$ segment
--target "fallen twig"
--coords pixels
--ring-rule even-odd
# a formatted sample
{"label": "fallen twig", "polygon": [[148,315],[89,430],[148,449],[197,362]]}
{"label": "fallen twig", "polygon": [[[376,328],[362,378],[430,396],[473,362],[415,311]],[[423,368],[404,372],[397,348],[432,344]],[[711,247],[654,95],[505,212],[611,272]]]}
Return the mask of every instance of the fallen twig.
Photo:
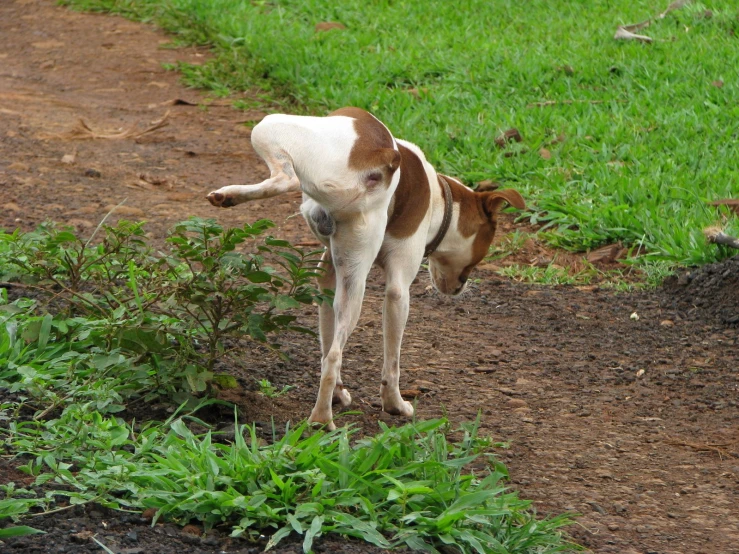
{"label": "fallen twig", "polygon": [[693,0],[675,0],[661,13],[654,18],[650,18],[644,21],[635,24],[623,25],[618,26],[613,38],[617,40],[635,40],[647,43],[651,43],[654,39],[648,36],[634,33],[636,31],[649,26],[653,23],[655,19],[662,19],[671,12],[681,8],[690,3]]}
{"label": "fallen twig", "polygon": [[718,207],[719,206],[724,206],[739,215],[739,199],[733,198],[725,198],[727,199],[722,199],[714,201],[709,202],[709,205]]}
{"label": "fallen twig", "polygon": [[717,453],[721,459],[732,457],[737,458],[739,456],[725,449],[729,445],[725,444],[714,444],[696,443],[674,438],[668,435],[665,443],[676,446],[687,446],[697,451],[712,452]]}
{"label": "fallen twig", "polygon": [[137,138],[157,130],[167,125],[170,112],[168,110],[162,117],[143,130],[137,130],[135,126],[131,128],[112,133],[106,133],[95,131],[81,118],[74,128],[66,132],[53,136],[57,138],[72,140],[103,139],[116,140],[131,138]]}
{"label": "fallen twig", "polygon": [[609,102],[624,103],[628,100],[590,100],[580,99],[578,100],[551,100],[531,103],[526,106],[527,108],[538,107],[542,107],[558,105],[566,105],[578,103],[601,104]]}
{"label": "fallen twig", "polygon": [[[650,43],[654,40],[649,36],[637,34],[630,31],[627,27],[635,27],[633,26],[619,26],[613,38],[617,40],[635,40],[643,42]],[[642,22],[644,23],[636,24],[638,26],[648,22]]]}

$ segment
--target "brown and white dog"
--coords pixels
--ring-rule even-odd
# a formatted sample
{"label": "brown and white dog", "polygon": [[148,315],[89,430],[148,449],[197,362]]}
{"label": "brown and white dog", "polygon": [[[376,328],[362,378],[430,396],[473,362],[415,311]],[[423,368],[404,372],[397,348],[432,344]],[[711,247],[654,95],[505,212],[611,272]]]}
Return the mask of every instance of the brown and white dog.
{"label": "brown and white dog", "polygon": [[460,295],[473,268],[485,257],[494,238],[497,213],[505,202],[523,210],[526,204],[515,189],[475,193],[458,180],[438,174],[416,145],[394,138],[384,124],[363,109],[342,107],[325,118],[276,114],[265,117],[252,131],[252,145],[271,170],[270,178],[258,184],[226,186],[206,196],[213,206],[228,207],[252,200],[272,197],[287,192],[303,190],[301,211],[315,236],[327,247],[321,262],[325,270],[318,282],[322,288],[335,290],[333,308],[324,303],[319,307],[319,327],[322,353],[321,376],[318,397],[309,420],[333,428],[332,401],[347,406],[352,400],[340,376],[343,348],[359,319],[367,276],[374,263],[385,271],[386,283],[383,317],[384,356],[380,392],[383,410],[391,414],[412,416],[413,406],[402,399],[399,389],[399,363],[401,342],[409,310],[409,289],[426,255],[433,284],[441,294]]}

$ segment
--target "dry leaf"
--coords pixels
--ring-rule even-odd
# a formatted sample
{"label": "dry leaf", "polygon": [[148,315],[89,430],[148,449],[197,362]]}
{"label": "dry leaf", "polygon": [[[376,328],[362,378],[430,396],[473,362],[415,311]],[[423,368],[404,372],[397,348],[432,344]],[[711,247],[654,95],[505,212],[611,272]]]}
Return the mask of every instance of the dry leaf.
{"label": "dry leaf", "polygon": [[617,243],[608,245],[591,252],[587,256],[587,261],[591,263],[595,263],[599,262],[603,263],[615,261],[622,252],[623,251],[623,247],[621,243]]}
{"label": "dry leaf", "polygon": [[665,11],[657,16],[661,19],[671,12],[681,8],[688,4],[693,0],[676,0],[670,4]]}
{"label": "dry leaf", "polygon": [[551,159],[552,155],[550,151],[546,148],[542,148],[539,150],[539,154],[543,159],[547,160]]}
{"label": "dry leaf", "polygon": [[329,31],[334,29],[343,30],[347,27],[341,23],[337,22],[321,22],[315,25],[315,32],[324,32]]}
{"label": "dry leaf", "polygon": [[522,142],[522,137],[519,131],[515,127],[510,129],[506,130],[503,134],[498,136],[495,140],[495,144],[500,148],[504,148],[508,142]]}
{"label": "dry leaf", "polygon": [[475,190],[478,192],[483,192],[495,190],[501,186],[500,183],[487,179],[477,183],[477,187]]}

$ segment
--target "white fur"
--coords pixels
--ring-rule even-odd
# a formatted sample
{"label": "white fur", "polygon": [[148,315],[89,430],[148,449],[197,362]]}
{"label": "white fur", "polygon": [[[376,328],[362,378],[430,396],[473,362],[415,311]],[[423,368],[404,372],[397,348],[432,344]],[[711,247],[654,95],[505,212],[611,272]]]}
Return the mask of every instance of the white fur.
{"label": "white fur", "polygon": [[[384,361],[382,372],[381,398],[383,410],[408,417],[414,413],[412,405],[401,398],[399,387],[399,363],[401,342],[409,311],[409,288],[419,269],[425,249],[437,232],[443,219],[444,201],[434,168],[429,164],[420,148],[409,142],[393,139],[393,144],[402,144],[415,153],[423,162],[431,188],[430,208],[414,234],[401,240],[385,234],[389,206],[400,179],[400,170],[396,170],[388,187],[380,186],[368,191],[362,174],[348,167],[348,158],[358,136],[354,129],[354,119],[346,116],[316,117],[269,115],[252,130],[252,144],[270,168],[270,178],[256,185],[224,187],[207,195],[212,204],[223,207],[303,189],[302,213],[313,229],[309,214],[315,208],[325,209],[336,222],[336,232],[329,237],[316,235],[327,247],[323,263],[327,271],[318,279],[321,287],[335,289],[333,308],[324,304],[319,307],[319,323],[322,353],[321,376],[318,397],[309,420],[333,428],[332,400],[348,406],[352,398],[343,386],[340,373],[343,349],[357,322],[361,309],[367,276],[372,265],[377,261],[385,270],[386,288],[383,312]],[[443,255],[443,264],[430,257],[432,281],[443,293],[458,294],[464,285],[458,282],[459,272],[470,263],[473,237],[463,238],[456,230],[460,207],[456,206],[449,232],[436,250]]]}

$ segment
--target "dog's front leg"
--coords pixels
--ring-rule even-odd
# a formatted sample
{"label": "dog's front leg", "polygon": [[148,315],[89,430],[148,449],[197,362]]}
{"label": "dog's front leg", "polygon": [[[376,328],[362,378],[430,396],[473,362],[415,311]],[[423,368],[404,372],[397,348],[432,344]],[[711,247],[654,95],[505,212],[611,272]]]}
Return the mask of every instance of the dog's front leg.
{"label": "dog's front leg", "polygon": [[[322,362],[325,359],[329,352],[334,339],[335,317],[334,311],[332,305],[326,302],[319,304],[319,330],[321,345]],[[323,271],[318,279],[318,283],[321,290],[327,290],[335,291],[336,285],[336,274],[329,250],[328,249],[323,253],[320,265]],[[336,383],[333,392],[332,403],[347,406],[351,403],[351,396],[348,391],[344,388],[339,368]]]}
{"label": "dog's front leg", "polygon": [[[370,267],[365,272],[358,271],[350,279],[340,267],[336,267],[336,275],[337,279],[333,305],[334,325],[333,335],[328,351],[322,360],[321,377],[317,400],[308,422],[326,424],[330,430],[335,429],[335,425],[332,421],[332,401],[335,391],[340,383],[340,374],[343,349],[349,336],[356,326],[361,309],[365,287],[365,280]],[[334,263],[338,263],[334,256]]]}
{"label": "dog's front leg", "polygon": [[403,335],[409,312],[410,295],[409,289],[416,274],[420,258],[416,264],[415,256],[409,252],[407,256],[401,256],[396,252],[393,257],[385,261],[386,286],[383,313],[384,362],[382,372],[380,393],[383,411],[395,415],[412,416],[414,412],[412,404],[402,399],[399,388],[399,360]]}
{"label": "dog's front leg", "polygon": [[331,240],[331,257],[335,272],[336,285],[333,306],[334,320],[332,338],[329,344],[327,338],[322,337],[323,348],[329,347],[322,360],[321,377],[317,401],[308,420],[312,423],[327,424],[328,429],[335,429],[335,425],[332,421],[332,401],[337,385],[341,384],[340,375],[343,349],[350,335],[356,326],[361,310],[367,276],[381,245],[386,221],[386,215],[375,217],[365,216],[365,220],[356,227],[340,224],[337,233]]}

